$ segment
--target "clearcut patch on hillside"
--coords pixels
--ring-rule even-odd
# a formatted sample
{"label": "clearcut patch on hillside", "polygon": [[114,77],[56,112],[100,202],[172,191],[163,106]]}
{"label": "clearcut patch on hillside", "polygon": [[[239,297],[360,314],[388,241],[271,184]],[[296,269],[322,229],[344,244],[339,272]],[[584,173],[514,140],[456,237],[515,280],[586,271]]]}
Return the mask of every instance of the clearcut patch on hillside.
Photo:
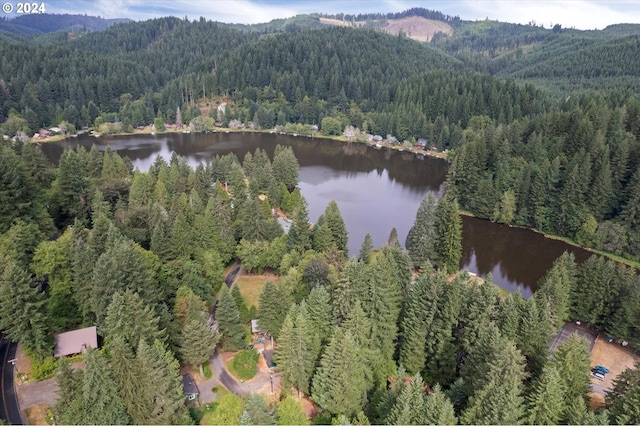
{"label": "clearcut patch on hillside", "polygon": [[[393,35],[397,35],[402,31],[410,38],[422,42],[427,42],[431,40],[436,33],[443,32],[441,33],[451,34],[453,30],[451,26],[444,22],[417,16],[412,16],[399,19],[392,19],[386,20],[386,25],[380,28],[384,31]],[[367,21],[347,21],[335,19],[320,18],[320,22],[328,25],[348,27],[362,27],[367,25]],[[382,25],[377,20],[372,23]]]}

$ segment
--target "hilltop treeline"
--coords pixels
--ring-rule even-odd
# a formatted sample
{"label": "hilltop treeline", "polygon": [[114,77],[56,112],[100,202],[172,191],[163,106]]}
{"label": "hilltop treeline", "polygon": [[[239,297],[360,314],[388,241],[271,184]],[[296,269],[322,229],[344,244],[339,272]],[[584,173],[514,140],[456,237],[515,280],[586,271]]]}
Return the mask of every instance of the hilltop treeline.
{"label": "hilltop treeline", "polygon": [[331,19],[335,19],[347,21],[373,21],[389,19],[399,19],[414,16],[418,16],[434,20],[442,21],[454,25],[459,24],[461,21],[459,16],[451,16],[438,11],[426,9],[419,7],[411,8],[401,12],[381,13],[351,14],[340,13],[336,14],[319,14],[320,17]]}

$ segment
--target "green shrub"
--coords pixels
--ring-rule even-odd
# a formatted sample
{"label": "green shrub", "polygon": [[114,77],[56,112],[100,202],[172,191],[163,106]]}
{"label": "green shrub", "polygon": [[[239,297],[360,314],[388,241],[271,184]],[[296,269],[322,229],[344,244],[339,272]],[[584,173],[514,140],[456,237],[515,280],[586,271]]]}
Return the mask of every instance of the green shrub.
{"label": "green shrub", "polygon": [[211,379],[213,376],[210,365],[207,361],[203,366],[204,376],[206,380]]}
{"label": "green shrub", "polygon": [[201,409],[198,408],[193,406],[189,406],[189,414],[191,418],[196,425],[200,424],[200,420],[201,421],[204,414]]}
{"label": "green shrub", "polygon": [[54,377],[58,367],[58,364],[56,359],[52,357],[46,357],[41,362],[37,360],[32,358],[32,364],[31,377],[37,381],[48,379]]}
{"label": "green shrub", "polygon": [[259,353],[254,349],[247,349],[249,350],[244,350],[235,355],[233,359],[233,368],[238,378],[242,380],[248,380],[254,377],[257,372],[257,362],[259,358]]}

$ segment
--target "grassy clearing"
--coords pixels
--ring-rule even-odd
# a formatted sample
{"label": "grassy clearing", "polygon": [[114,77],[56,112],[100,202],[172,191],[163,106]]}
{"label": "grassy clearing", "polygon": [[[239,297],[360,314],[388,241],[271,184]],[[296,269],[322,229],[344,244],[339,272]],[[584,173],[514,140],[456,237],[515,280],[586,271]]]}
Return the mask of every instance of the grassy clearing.
{"label": "grassy clearing", "polygon": [[258,352],[254,349],[247,350],[244,350],[236,354],[233,359],[229,360],[227,363],[227,368],[231,374],[242,381],[249,380],[255,376],[257,372],[257,362],[259,358]]}
{"label": "grassy clearing", "polygon": [[259,307],[259,298],[267,280],[277,281],[278,277],[274,276],[256,275],[242,275],[237,279],[236,284],[239,288],[242,295],[245,300],[248,307],[252,306]]}

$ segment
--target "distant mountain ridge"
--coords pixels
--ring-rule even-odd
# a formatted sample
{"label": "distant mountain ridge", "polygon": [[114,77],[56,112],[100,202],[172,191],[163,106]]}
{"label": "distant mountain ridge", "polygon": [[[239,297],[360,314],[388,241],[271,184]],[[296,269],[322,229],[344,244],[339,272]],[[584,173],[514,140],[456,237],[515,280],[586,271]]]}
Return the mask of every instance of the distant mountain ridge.
{"label": "distant mountain ridge", "polygon": [[37,14],[21,15],[12,19],[4,18],[0,18],[0,31],[4,31],[9,33],[25,35],[34,35],[50,33],[59,31],[76,32],[89,32],[102,31],[113,25],[120,23],[133,22],[129,18],[104,19],[100,17],[85,15],[59,14]]}

